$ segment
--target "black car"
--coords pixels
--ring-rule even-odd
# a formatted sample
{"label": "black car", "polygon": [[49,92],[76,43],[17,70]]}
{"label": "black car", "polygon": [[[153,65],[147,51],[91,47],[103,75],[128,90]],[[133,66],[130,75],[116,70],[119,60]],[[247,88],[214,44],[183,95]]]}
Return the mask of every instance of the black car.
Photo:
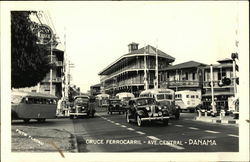
{"label": "black car", "polygon": [[124,114],[126,110],[123,106],[121,100],[119,99],[110,99],[108,102],[108,114],[112,114],[114,112],[119,112],[120,115],[120,113]]}
{"label": "black car", "polygon": [[85,117],[83,116],[90,117],[94,117],[95,112],[96,112],[94,108],[94,104],[91,103],[90,100],[89,96],[85,95],[78,95],[80,96],[75,96],[74,98],[73,105],[70,109],[69,115],[70,119],[73,119],[75,117]]}
{"label": "black car", "polygon": [[142,126],[147,121],[151,122],[152,121],[161,121],[164,125],[168,125],[169,118],[169,113],[167,109],[157,104],[154,98],[147,97],[143,97],[139,98],[136,98],[129,101],[129,108],[126,113],[126,119],[129,124],[132,121],[138,122],[137,123],[138,126]]}

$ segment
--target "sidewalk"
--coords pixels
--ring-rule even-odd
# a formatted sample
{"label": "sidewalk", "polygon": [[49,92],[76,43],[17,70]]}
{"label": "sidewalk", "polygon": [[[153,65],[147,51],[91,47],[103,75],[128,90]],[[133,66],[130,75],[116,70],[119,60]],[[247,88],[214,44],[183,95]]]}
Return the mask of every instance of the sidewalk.
{"label": "sidewalk", "polygon": [[234,117],[230,116],[226,116],[222,117],[218,116],[217,117],[207,116],[208,117],[202,116],[198,116],[194,118],[196,119],[195,120],[199,121],[208,122],[216,123],[229,124],[238,124],[238,119],[234,119]]}
{"label": "sidewalk", "polygon": [[77,152],[76,144],[76,140],[74,136],[70,133],[64,130],[55,129],[43,128],[28,127],[22,126],[12,126],[11,133],[12,131],[12,138],[11,142],[12,152],[58,152],[62,154],[64,153],[62,152]]}

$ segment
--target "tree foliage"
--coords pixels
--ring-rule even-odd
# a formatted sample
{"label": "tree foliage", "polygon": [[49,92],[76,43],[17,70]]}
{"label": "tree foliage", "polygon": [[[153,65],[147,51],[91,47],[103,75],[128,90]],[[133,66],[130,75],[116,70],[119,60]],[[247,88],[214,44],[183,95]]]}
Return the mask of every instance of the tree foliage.
{"label": "tree foliage", "polygon": [[30,20],[30,14],[37,13],[32,11],[12,11],[11,14],[11,88],[18,88],[35,86],[39,82],[44,79],[44,78],[49,71],[51,65],[50,64],[48,54],[49,56],[50,52],[46,46],[46,45],[37,44],[38,40],[37,34],[34,31],[34,27],[39,25],[38,24]]}

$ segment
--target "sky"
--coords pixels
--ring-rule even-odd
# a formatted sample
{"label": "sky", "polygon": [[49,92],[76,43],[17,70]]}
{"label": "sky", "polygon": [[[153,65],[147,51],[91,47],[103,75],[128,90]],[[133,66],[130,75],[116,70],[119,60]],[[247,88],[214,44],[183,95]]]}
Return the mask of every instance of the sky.
{"label": "sky", "polygon": [[[70,71],[72,75],[72,79],[71,83],[81,88],[81,92],[86,92],[91,86],[100,82],[99,72],[122,55],[128,53],[128,44],[132,42],[139,43],[139,48],[143,47],[146,43],[153,46],[157,45],[159,49],[175,58],[174,64],[176,64],[192,60],[208,64],[216,64],[217,60],[231,57],[231,53],[236,51],[235,42],[236,36],[235,32],[238,23],[245,19],[241,17],[245,11],[241,8],[248,3],[231,1],[183,2],[172,1],[168,2],[118,2],[91,2],[77,1],[75,2],[44,2],[38,5],[35,2],[27,8],[43,10],[50,13],[51,18],[57,34],[62,42],[58,47],[63,49],[64,35],[66,35],[66,45],[65,47],[67,56],[74,66]],[[241,32],[241,25],[238,25],[239,32]]]}

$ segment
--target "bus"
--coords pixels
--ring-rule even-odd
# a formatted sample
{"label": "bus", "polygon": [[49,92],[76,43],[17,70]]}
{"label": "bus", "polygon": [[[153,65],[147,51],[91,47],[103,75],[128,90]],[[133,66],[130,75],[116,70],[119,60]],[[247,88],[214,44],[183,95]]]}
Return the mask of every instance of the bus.
{"label": "bus", "polygon": [[189,112],[193,112],[195,111],[197,106],[201,104],[201,97],[200,93],[196,91],[184,90],[183,91],[179,91],[175,92],[175,101],[176,105],[178,105],[179,106],[181,111],[184,110],[188,110]]}
{"label": "bus", "polygon": [[155,99],[158,104],[158,105],[163,106],[163,107],[168,109],[170,117],[174,117],[175,119],[179,119],[180,115],[179,107],[176,105],[175,104],[175,94],[174,90],[169,89],[165,89],[161,88],[163,89],[151,89],[145,90],[140,93],[139,97],[150,97]]}
{"label": "bus", "polygon": [[40,93],[30,92],[12,91],[11,96],[11,119],[14,120],[24,120],[25,123],[28,123],[31,119],[35,119],[39,122],[45,122],[46,119],[51,119],[56,118],[57,101],[58,99],[56,96],[48,94],[44,94]]}
{"label": "bus", "polygon": [[130,99],[131,99],[135,98],[134,94],[127,92],[119,92],[121,93],[117,93],[116,96],[117,98],[121,100],[123,106],[127,106]]}
{"label": "bus", "polygon": [[108,107],[109,104],[108,103],[110,96],[111,95],[105,94],[100,94],[96,96],[96,100],[97,100],[99,108],[100,107]]}

